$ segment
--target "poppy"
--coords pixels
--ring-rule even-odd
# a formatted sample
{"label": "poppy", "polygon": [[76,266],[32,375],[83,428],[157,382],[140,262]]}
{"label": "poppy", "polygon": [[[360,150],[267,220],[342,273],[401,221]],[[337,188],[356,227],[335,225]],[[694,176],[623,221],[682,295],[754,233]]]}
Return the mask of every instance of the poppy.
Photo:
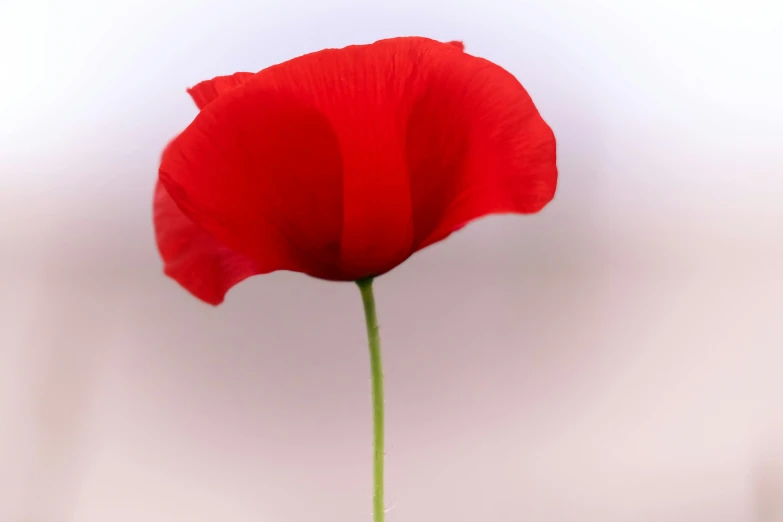
{"label": "poppy", "polygon": [[421,37],[404,37],[312,53],[251,73],[242,72],[205,81],[187,90],[200,110],[194,121],[164,150],[154,200],[154,225],[165,272],[198,298],[218,305],[231,287],[250,276],[286,269],[333,281],[360,281],[386,273],[417,251],[443,239],[472,220],[491,214],[508,213],[529,214],[541,210],[554,196],[557,179],[555,138],[523,87],[512,74],[492,62],[467,54],[459,42],[444,43]]}

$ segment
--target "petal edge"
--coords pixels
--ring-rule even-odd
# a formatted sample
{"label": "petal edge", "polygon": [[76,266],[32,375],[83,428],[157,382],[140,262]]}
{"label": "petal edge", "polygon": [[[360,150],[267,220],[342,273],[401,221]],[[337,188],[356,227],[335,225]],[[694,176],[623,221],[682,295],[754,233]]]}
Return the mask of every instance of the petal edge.
{"label": "petal edge", "polygon": [[222,94],[242,84],[254,76],[254,74],[246,72],[238,72],[231,75],[220,76],[200,82],[192,87],[187,89],[187,91],[199,109],[203,108]]}

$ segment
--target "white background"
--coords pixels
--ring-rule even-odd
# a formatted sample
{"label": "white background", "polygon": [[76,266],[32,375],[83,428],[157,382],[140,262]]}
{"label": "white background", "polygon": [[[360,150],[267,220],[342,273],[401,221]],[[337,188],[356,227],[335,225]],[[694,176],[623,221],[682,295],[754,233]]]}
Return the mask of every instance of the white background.
{"label": "white background", "polygon": [[415,257],[376,283],[386,361],[389,521],[694,522],[780,522],[783,518],[783,6],[780,1],[433,1],[87,1],[0,0],[0,522],[370,521],[370,424],[368,367],[359,294],[352,285],[326,283],[286,272],[255,278],[234,289],[219,309],[203,305],[162,275],[151,229],[151,198],[161,147],[196,115],[184,88],[215,75],[256,70],[306,52],[402,35],[464,40],[467,52],[495,61],[521,79],[559,139],[560,189],[554,202],[537,217],[489,217]]}

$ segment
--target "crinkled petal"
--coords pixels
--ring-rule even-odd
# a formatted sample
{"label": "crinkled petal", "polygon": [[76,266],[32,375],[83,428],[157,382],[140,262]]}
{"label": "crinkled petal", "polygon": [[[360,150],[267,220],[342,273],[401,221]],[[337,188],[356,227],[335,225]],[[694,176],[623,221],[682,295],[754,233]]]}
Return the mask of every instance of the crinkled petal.
{"label": "crinkled petal", "polygon": [[162,184],[158,183],[155,190],[154,207],[154,222],[158,247],[164,262],[164,271],[195,296],[208,303],[215,305],[220,304],[228,290],[236,284],[249,277],[261,273],[254,261],[225,247],[196,225],[179,209]]}
{"label": "crinkled petal", "polygon": [[407,150],[415,234],[414,249],[418,250],[444,238],[472,220],[489,214],[508,213],[537,213],[554,197],[557,181],[555,138],[551,130],[541,117],[525,89],[510,73],[493,63],[464,53],[443,53],[437,57],[431,56],[427,86],[419,96],[409,117],[407,129]]}
{"label": "crinkled petal", "polygon": [[[164,272],[175,280],[195,296],[210,304],[216,305],[221,303],[229,289],[246,278],[263,272],[255,261],[228,248],[222,244],[188,218],[176,204],[162,184],[158,182],[155,187],[154,202],[154,223],[158,248],[164,263]],[[203,108],[221,94],[237,86],[242,79],[247,79],[252,75],[248,73],[238,73],[228,77],[220,77],[200,83],[193,88],[188,90],[199,108]]]}
{"label": "crinkled petal", "polygon": [[175,140],[164,154],[159,173],[161,181],[182,210],[196,223],[224,245],[255,260],[263,271],[294,270],[329,279],[335,277],[342,223],[342,161],[337,137],[328,120],[315,108],[304,103],[289,89],[262,81],[259,74],[207,104],[189,127]]}

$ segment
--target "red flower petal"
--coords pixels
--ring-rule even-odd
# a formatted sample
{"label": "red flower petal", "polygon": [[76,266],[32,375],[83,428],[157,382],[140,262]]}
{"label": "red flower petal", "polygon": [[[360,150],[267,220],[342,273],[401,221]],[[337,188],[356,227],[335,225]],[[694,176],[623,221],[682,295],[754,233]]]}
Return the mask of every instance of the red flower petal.
{"label": "red flower petal", "polygon": [[253,260],[232,251],[221,244],[187,218],[177,206],[161,183],[157,183],[155,191],[154,218],[158,247],[165,264],[164,272],[177,281],[195,296],[210,304],[216,305],[222,302],[226,293],[232,286],[253,275],[261,273]]}
{"label": "red flower petal", "polygon": [[460,42],[445,44],[422,38],[399,38],[309,54],[251,75],[224,77],[219,81],[231,86],[214,101],[210,95],[218,79],[190,90],[202,111],[165,154],[160,169],[160,179],[182,211],[220,244],[255,261],[259,270],[290,269],[327,279],[348,280],[385,273],[419,249],[441,239],[474,218],[501,212],[527,213],[539,211],[553,196],[557,180],[554,137],[520,84],[512,75],[490,62],[465,54]]}
{"label": "red flower petal", "polygon": [[248,84],[232,90],[206,106],[193,123],[171,146],[164,155],[160,170],[161,181],[183,211],[219,242],[256,260],[264,271],[283,269],[307,272],[319,277],[330,278],[338,259],[342,220],[342,166],[337,138],[326,119],[314,109],[304,107],[289,93],[268,92],[258,96],[259,80],[255,77]]}
{"label": "red flower petal", "polygon": [[[195,296],[210,304],[216,305],[222,302],[227,291],[236,284],[253,275],[262,273],[256,262],[227,248],[198,226],[181,211],[162,184],[158,182],[155,189],[154,204],[154,222],[158,247],[164,262],[164,272],[177,281]],[[237,73],[231,76],[225,76],[201,82],[188,91],[200,109],[218,97],[221,93],[226,92],[253,76],[251,73]]]}
{"label": "red flower petal", "polygon": [[409,117],[407,131],[407,150],[415,231],[414,251],[443,239],[472,220],[489,214],[510,213],[538,213],[554,196],[557,180],[555,136],[539,114],[528,94],[512,75],[491,62],[464,54],[452,55],[449,61],[443,60],[425,92],[420,95]]}

